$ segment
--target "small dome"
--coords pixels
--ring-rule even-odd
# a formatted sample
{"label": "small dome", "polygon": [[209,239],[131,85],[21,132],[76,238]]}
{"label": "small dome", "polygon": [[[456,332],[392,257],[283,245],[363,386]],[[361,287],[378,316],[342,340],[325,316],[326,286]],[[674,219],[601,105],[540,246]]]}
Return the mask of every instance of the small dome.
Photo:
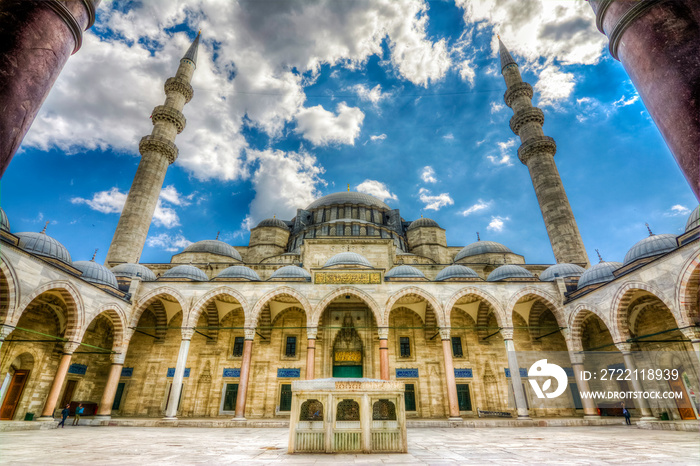
{"label": "small dome", "polygon": [[216,278],[225,279],[242,279],[252,281],[259,281],[261,280],[258,274],[253,270],[248,267],[242,266],[232,266],[225,269],[218,274]]}
{"label": "small dome", "polygon": [[688,218],[685,228],[685,232],[687,232],[699,226],[700,226],[700,205],[693,210]]}
{"label": "small dome", "polygon": [[512,253],[512,251],[507,247],[499,243],[491,241],[478,241],[463,248],[455,257],[454,262],[456,262],[464,258],[477,255],[489,253]]}
{"label": "small dome", "polygon": [[111,272],[117,277],[127,278],[132,279],[138,277],[142,281],[155,281],[157,276],[148,268],[140,264],[130,263],[124,263],[116,266],[111,269]]}
{"label": "small dome", "polygon": [[323,206],[352,204],[353,205],[366,205],[383,209],[390,210],[389,206],[380,200],[368,194],[348,191],[349,192],[340,192],[327,195],[316,200],[307,206],[306,210],[312,210]]}
{"label": "small dome", "polygon": [[435,221],[431,219],[422,217],[412,222],[407,229],[407,230],[411,230],[415,228],[426,227],[435,227],[440,228],[439,224]]}
{"label": "small dome", "polygon": [[279,219],[275,218],[269,218],[261,221],[256,227],[256,228],[265,227],[274,227],[281,228],[286,230],[290,230],[287,224],[283,221]]}
{"label": "small dome", "polygon": [[206,253],[220,255],[230,257],[239,261],[243,261],[238,251],[233,246],[218,240],[203,240],[192,244],[184,249],[183,253]]}
{"label": "small dome", "polygon": [[585,269],[575,264],[561,263],[560,264],[552,265],[540,274],[539,279],[542,281],[553,281],[557,278],[580,277],[585,271]]}
{"label": "small dome", "polygon": [[581,289],[589,285],[607,282],[612,280],[616,277],[612,273],[624,264],[617,262],[601,262],[594,265],[585,271],[580,277],[577,285],[577,289]]}
{"label": "small dome", "polygon": [[487,281],[498,281],[507,279],[522,278],[533,278],[533,275],[526,269],[522,267],[515,265],[509,264],[498,267],[491,272],[487,278]]}
{"label": "small dome", "polygon": [[114,274],[104,266],[93,261],[77,261],[72,263],[74,267],[82,272],[81,278],[89,282],[100,285],[106,285],[114,288],[118,288],[117,280]]}
{"label": "small dome", "polygon": [[196,281],[208,281],[208,277],[203,271],[196,267],[191,265],[179,265],[172,268],[165,272],[159,279],[184,279]]}
{"label": "small dome", "polygon": [[669,252],[677,248],[676,236],[671,234],[658,234],[649,236],[636,243],[627,253],[623,261],[623,265],[626,265],[640,259],[655,256]]}
{"label": "small dome", "polygon": [[15,235],[20,238],[19,243],[19,247],[30,253],[58,260],[67,264],[71,264],[71,256],[65,247],[58,241],[44,233],[28,232],[22,232]]}
{"label": "small dome", "polygon": [[369,267],[373,267],[370,263],[366,258],[359,254],[352,252],[343,252],[338,254],[337,254],[331,258],[325,263],[324,267],[328,267],[346,265]]}
{"label": "small dome", "polygon": [[470,268],[462,265],[455,264],[444,268],[436,275],[435,281],[443,281],[451,279],[460,278],[479,278],[478,274]]}
{"label": "small dome", "polygon": [[414,267],[407,265],[402,265],[394,267],[385,274],[385,278],[389,279],[406,278],[425,278],[424,273]]}
{"label": "small dome", "polygon": [[0,230],[4,230],[5,231],[10,232],[10,227],[9,220],[5,212],[1,207],[0,210]]}
{"label": "small dome", "polygon": [[306,270],[301,267],[293,265],[288,265],[276,270],[270,277],[272,279],[302,279],[311,280],[311,275]]}

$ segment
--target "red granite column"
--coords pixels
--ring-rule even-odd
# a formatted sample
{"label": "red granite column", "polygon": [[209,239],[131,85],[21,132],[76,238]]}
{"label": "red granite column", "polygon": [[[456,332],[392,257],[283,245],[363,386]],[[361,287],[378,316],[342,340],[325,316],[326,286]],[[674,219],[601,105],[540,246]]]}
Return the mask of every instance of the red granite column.
{"label": "red granite column", "polygon": [[60,393],[71,362],[73,352],[76,350],[80,343],[67,342],[64,347],[64,352],[55,376],[41,416],[38,420],[52,420],[54,412],[58,399]]}
{"label": "red granite column", "polygon": [[461,420],[458,401],[452,354],[452,348],[449,328],[440,329],[445,367],[446,380],[449,409],[449,416],[450,420]]}
{"label": "red granite column", "polygon": [[112,358],[112,363],[107,381],[99,407],[96,418],[109,419],[111,416],[112,407],[121,375],[124,361],[125,359],[125,354],[115,354]]}
{"label": "red granite column", "polygon": [[2,176],[69,56],[80,48],[83,31],[91,27],[94,22],[96,8],[102,0],[75,0],[62,2],[55,0],[34,1],[20,0],[3,0],[0,5],[0,177]]}
{"label": "red granite column", "polygon": [[388,339],[388,328],[378,328],[380,348],[379,346],[380,354],[380,380],[390,380],[389,369]]}
{"label": "red granite column", "polygon": [[622,63],[695,194],[700,200],[700,52],[700,2],[696,0],[589,0],[595,13],[598,29],[608,36],[611,55]]}
{"label": "red granite column", "polygon": [[234,420],[245,420],[245,412],[247,391],[249,379],[252,351],[252,346],[255,333],[255,329],[245,329],[245,338],[242,359],[236,405]]}
{"label": "red granite column", "polygon": [[315,343],[318,329],[314,327],[313,328],[309,327],[307,330],[307,350],[306,373],[306,379],[309,380],[314,379],[315,373]]}

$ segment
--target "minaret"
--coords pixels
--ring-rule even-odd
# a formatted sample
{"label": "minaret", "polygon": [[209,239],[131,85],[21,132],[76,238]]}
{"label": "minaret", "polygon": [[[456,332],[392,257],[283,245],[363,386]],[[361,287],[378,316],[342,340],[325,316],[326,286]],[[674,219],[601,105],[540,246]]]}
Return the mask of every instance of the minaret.
{"label": "minaret", "polygon": [[518,151],[519,160],[528,167],[535,191],[557,263],[572,263],[588,267],[589,261],[580,234],[553,157],[556,152],[556,144],[553,138],[544,135],[542,128],[544,117],[542,110],[532,106],[533,88],[527,83],[523,82],[517,65],[499,37],[500,56],[502,71],[507,87],[504,97],[505,103],[513,110],[514,114],[510,121],[510,126],[513,132],[520,137],[522,143]]}
{"label": "minaret", "polygon": [[199,33],[180,62],[176,75],[167,80],[164,87],[166,96],[164,105],[154,107],[151,117],[154,128],[151,135],[143,137],[139,144],[139,151],[142,157],[137,170],[106,258],[105,264],[110,267],[120,263],[136,263],[141,254],[163,184],[168,166],[174,162],[178,155],[178,150],[174,142],[176,135],[183,131],[186,121],[182,111],[184,105],[190,101],[193,95],[193,90],[190,82],[196,66],[197,53],[200,37]]}

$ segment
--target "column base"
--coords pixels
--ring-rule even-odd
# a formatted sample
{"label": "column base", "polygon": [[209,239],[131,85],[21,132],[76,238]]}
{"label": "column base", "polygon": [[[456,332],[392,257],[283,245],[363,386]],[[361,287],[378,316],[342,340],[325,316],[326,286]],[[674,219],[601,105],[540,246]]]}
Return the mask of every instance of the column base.
{"label": "column base", "polygon": [[652,416],[643,416],[638,420],[643,421],[650,421],[659,420],[656,417]]}
{"label": "column base", "polygon": [[37,418],[36,421],[53,421],[56,419],[52,416],[41,416]]}
{"label": "column base", "polygon": [[234,421],[244,421],[248,420],[244,417],[235,417],[230,420]]}
{"label": "column base", "polygon": [[166,416],[161,419],[163,420],[175,420],[179,419],[175,416]]}
{"label": "column base", "polygon": [[463,421],[463,418],[461,417],[448,417],[448,421]]}
{"label": "column base", "polygon": [[111,415],[96,415],[95,414],[94,419],[99,420],[107,420],[111,419]]}
{"label": "column base", "polygon": [[517,418],[519,420],[532,420],[532,418],[528,415],[518,415]]}
{"label": "column base", "polygon": [[595,419],[599,419],[602,417],[599,415],[585,415],[584,414],[583,419],[593,420]]}

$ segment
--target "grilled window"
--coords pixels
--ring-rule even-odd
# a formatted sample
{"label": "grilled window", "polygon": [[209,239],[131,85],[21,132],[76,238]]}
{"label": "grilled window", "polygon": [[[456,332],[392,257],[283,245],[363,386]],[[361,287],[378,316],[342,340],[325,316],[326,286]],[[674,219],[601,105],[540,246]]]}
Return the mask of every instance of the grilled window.
{"label": "grilled window", "polygon": [[244,337],[235,337],[234,341],[233,350],[233,356],[236,357],[241,357],[243,353],[244,341]]}
{"label": "grilled window", "polygon": [[459,337],[452,337],[452,346],[453,356],[456,357],[463,357],[463,352],[461,338]]}
{"label": "grilled window", "polygon": [[288,336],[286,339],[286,344],[285,355],[288,357],[294,357],[296,354],[296,337],[294,336]]}
{"label": "grilled window", "polygon": [[409,337],[400,337],[400,357],[410,357],[411,353],[410,346],[410,341]]}

